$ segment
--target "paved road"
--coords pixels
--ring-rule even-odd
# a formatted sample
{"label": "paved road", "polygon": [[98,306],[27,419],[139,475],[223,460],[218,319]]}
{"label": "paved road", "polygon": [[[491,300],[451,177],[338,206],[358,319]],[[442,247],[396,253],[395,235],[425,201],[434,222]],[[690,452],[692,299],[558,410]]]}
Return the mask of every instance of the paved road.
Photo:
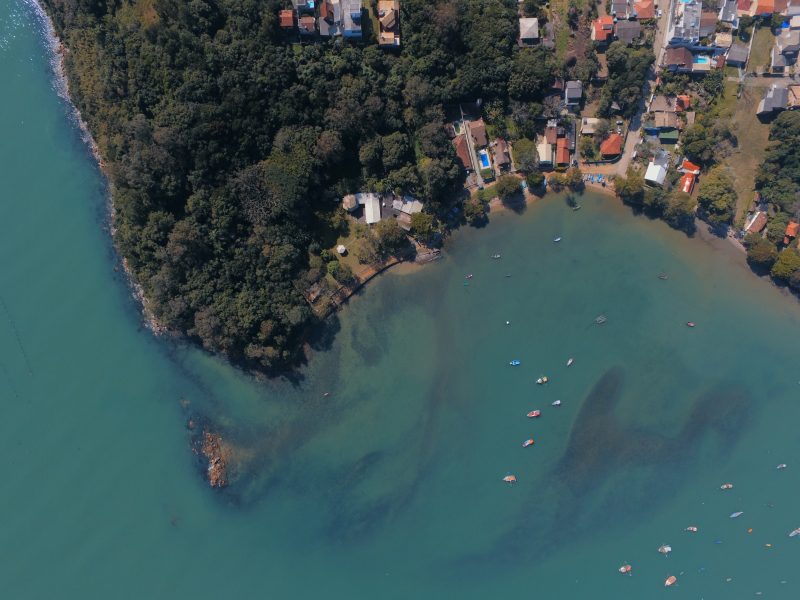
{"label": "paved road", "polygon": [[641,119],[653,90],[659,67],[663,60],[663,55],[665,51],[665,37],[670,25],[670,21],[672,13],[672,0],[658,22],[653,47],[656,54],[656,60],[648,72],[644,86],[639,108],[636,114],[631,120],[629,126],[629,132],[626,138],[622,157],[618,163],[616,171],[618,175],[625,175],[631,163],[634,150],[641,140]]}
{"label": "paved road", "polygon": [[727,80],[732,82],[741,83],[746,87],[769,87],[775,84],[785,86],[796,85],[800,84],[800,80],[789,76],[784,76],[780,77],[744,77],[741,81],[736,77],[728,77]]}

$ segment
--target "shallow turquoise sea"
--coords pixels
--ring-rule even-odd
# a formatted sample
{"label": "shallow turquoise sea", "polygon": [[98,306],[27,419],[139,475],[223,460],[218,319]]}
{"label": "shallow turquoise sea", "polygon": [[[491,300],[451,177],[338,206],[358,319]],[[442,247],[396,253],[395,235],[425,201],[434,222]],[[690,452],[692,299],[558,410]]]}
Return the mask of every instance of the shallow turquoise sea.
{"label": "shallow turquoise sea", "polygon": [[[105,185],[54,82],[42,23],[26,1],[0,3],[0,227],[0,452],[4,475],[0,506],[0,581],[6,598],[469,598],[508,597],[621,599],[625,598],[798,598],[800,539],[787,537],[799,525],[800,455],[798,451],[800,306],[796,300],[751,274],[734,254],[641,217],[605,198],[586,193],[577,213],[554,195],[520,213],[500,212],[484,230],[462,230],[449,242],[444,259],[422,269],[389,271],[351,301],[295,380],[258,381],[195,349],[153,336],[142,323],[109,241]],[[190,450],[187,414],[211,419],[238,451],[236,484],[221,494],[206,487]],[[633,565],[632,577],[616,572],[624,562]],[[656,551],[665,542],[674,549],[668,558]],[[509,472],[519,479],[513,487],[500,481]],[[663,581],[676,574],[678,584],[665,591]],[[543,412],[538,421],[524,416],[536,407]],[[546,387],[534,384],[541,374],[551,378]]]}

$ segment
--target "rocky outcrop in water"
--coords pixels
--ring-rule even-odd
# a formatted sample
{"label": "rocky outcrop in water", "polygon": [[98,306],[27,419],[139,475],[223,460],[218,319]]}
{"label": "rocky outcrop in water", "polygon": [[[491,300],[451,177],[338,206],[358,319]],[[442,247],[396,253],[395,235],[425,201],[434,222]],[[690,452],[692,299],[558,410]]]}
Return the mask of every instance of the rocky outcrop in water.
{"label": "rocky outcrop in water", "polygon": [[222,488],[228,484],[228,464],[226,448],[222,435],[204,429],[202,435],[200,449],[201,454],[207,462],[206,477],[211,487]]}

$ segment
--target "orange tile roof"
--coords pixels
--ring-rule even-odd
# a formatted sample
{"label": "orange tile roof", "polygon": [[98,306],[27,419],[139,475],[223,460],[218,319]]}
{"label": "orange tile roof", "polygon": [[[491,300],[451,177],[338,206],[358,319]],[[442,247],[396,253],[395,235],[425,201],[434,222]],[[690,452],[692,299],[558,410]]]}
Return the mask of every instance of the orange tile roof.
{"label": "orange tile roof", "polygon": [[680,183],[680,188],[683,193],[691,194],[694,186],[695,180],[695,174],[686,172],[681,178]]}
{"label": "orange tile roof", "polygon": [[755,14],[772,14],[775,10],[775,0],[758,0],[757,8]]}
{"label": "orange tile roof", "polygon": [[594,40],[600,42],[607,41],[612,35],[614,22],[613,17],[606,15],[600,17],[591,23],[594,30]]}
{"label": "orange tile roof", "polygon": [[618,156],[621,152],[623,139],[619,134],[613,133],[600,144],[600,151],[603,156]]}
{"label": "orange tile roof", "polygon": [[556,154],[556,163],[561,165],[562,164],[569,164],[569,154],[568,143],[566,138],[559,138],[557,143]]}
{"label": "orange tile roof", "polygon": [[640,19],[651,19],[655,17],[655,9],[654,4],[652,0],[639,0],[634,2],[634,9],[639,20]]}
{"label": "orange tile roof", "polygon": [[793,238],[797,236],[800,229],[800,223],[792,221],[788,224],[785,232],[785,236]]}
{"label": "orange tile roof", "polygon": [[468,142],[465,133],[457,136],[452,140],[455,147],[456,153],[464,168],[468,170],[472,169],[472,162],[470,154]]}
{"label": "orange tile roof", "polygon": [[294,19],[294,10],[289,9],[279,11],[279,16],[280,26],[283,28],[293,28],[295,24]]}
{"label": "orange tile roof", "polygon": [[696,175],[700,173],[701,167],[693,163],[686,159],[685,158],[681,166],[684,171],[693,173]]}
{"label": "orange tile roof", "polygon": [[751,0],[738,0],[737,3],[737,10],[740,11],[748,12],[750,8],[751,2]]}
{"label": "orange tile roof", "polygon": [[691,107],[691,97],[687,95],[678,95],[676,101],[676,111],[684,111]]}
{"label": "orange tile roof", "polygon": [[759,212],[751,223],[747,229],[747,232],[761,232],[767,224],[767,218],[765,212]]}

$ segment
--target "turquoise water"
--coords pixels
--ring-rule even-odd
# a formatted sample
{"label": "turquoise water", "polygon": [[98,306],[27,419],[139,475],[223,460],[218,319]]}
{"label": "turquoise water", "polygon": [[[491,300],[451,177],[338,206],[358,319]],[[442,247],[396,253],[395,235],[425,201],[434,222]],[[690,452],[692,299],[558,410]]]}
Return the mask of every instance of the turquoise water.
{"label": "turquoise water", "polygon": [[707,56],[695,56],[694,59],[694,63],[697,64],[707,64],[710,62],[710,58]]}
{"label": "turquoise water", "polygon": [[489,158],[488,153],[486,150],[482,150],[478,153],[482,169],[483,168],[487,168],[491,167]]}
{"label": "turquoise water", "polygon": [[[486,229],[460,231],[449,244],[445,259],[423,269],[390,271],[352,301],[296,380],[257,381],[198,351],[153,336],[143,327],[108,240],[103,182],[53,84],[41,29],[32,10],[19,0],[0,6],[0,79],[8,84],[0,102],[2,209],[0,244],[0,391],[4,401],[0,432],[5,479],[0,505],[1,580],[8,598],[312,598],[472,598],[530,596],[546,598],[652,598],[663,593],[686,598],[797,598],[800,540],[786,535],[800,524],[797,503],[800,308],[796,301],[750,274],[737,257],[641,218],[609,200],[586,194],[577,213],[554,195],[520,213],[499,212]],[[238,452],[236,484],[222,494],[207,489],[191,453],[182,404],[217,424]],[[625,561],[635,567],[631,578],[616,572]],[[678,586],[663,591],[666,576],[678,575]],[[674,547],[668,559],[655,550],[664,542]],[[507,473],[517,474],[515,487],[500,482]],[[524,417],[534,407],[543,410],[538,421]],[[551,377],[548,386],[534,385],[540,374]]]}

